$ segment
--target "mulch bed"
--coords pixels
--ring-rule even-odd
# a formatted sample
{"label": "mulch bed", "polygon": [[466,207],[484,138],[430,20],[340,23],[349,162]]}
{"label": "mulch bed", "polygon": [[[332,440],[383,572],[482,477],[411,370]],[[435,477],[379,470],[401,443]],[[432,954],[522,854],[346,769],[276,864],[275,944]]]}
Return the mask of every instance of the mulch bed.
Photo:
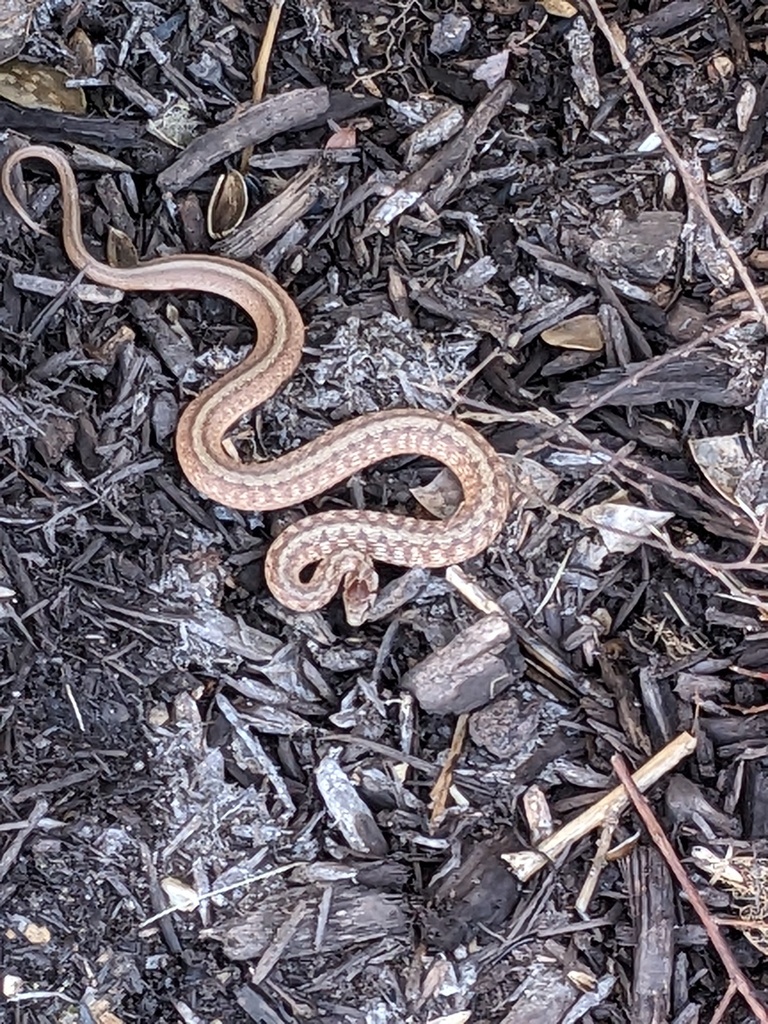
{"label": "mulch bed", "polygon": [[[270,52],[261,51],[270,9],[236,0],[33,5],[11,0],[0,30],[0,159],[29,142],[58,146],[76,167],[87,245],[103,260],[205,251],[249,262],[275,277],[298,303],[307,327],[305,359],[291,382],[236,430],[245,458],[269,459],[361,413],[410,406],[449,412],[474,424],[506,458],[516,498],[506,528],[485,554],[447,572],[382,568],[381,599],[363,627],[349,627],[338,599],[321,612],[297,616],[277,603],[264,583],[263,556],[273,536],[300,514],[326,508],[382,508],[428,519],[456,500],[451,481],[428,458],[389,459],[298,510],[259,514],[225,509],[198,495],[181,474],[172,445],[177,416],[191,398],[243,357],[253,333],[241,313],[215,295],[109,292],[76,275],[61,247],[58,190],[45,165],[24,164],[24,204],[51,235],[34,235],[0,203],[0,796],[0,1020],[24,1022],[364,1022],[522,1024],[531,1021],[768,1021],[768,802],[765,798],[768,631],[765,344],[768,292],[765,18],[751,0],[605,6],[492,0],[464,5],[287,3]],[[655,821],[614,791],[626,766],[647,793]],[[264,96],[254,103],[252,68],[266,72]]]}

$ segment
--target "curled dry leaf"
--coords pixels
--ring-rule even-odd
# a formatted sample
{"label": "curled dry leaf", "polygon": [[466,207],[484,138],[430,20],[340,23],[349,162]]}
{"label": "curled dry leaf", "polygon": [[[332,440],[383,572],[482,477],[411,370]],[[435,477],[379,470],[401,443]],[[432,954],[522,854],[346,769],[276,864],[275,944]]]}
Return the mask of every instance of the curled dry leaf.
{"label": "curled dry leaf", "polygon": [[20,52],[26,40],[35,4],[33,0],[3,0],[2,11],[0,11],[0,62],[10,59]]}
{"label": "curled dry leaf", "polygon": [[654,530],[662,527],[673,518],[673,513],[657,511],[617,502],[604,502],[584,510],[582,518],[586,525],[596,527],[605,546],[612,553],[630,553],[652,535]]}
{"label": "curled dry leaf", "polygon": [[757,98],[757,92],[753,83],[745,82],[742,87],[740,96],[736,106],[736,118],[738,130],[743,133],[747,131],[748,126],[754,112]]}
{"label": "curled dry leaf", "polygon": [[348,149],[355,148],[357,144],[357,132],[355,128],[347,126],[337,128],[327,141],[324,148],[328,150]]}
{"label": "curled dry leaf", "polygon": [[89,36],[81,27],[77,27],[70,36],[68,40],[68,47],[76,57],[81,75],[91,77],[97,73],[97,61],[93,44]]}
{"label": "curled dry leaf", "polygon": [[248,204],[247,185],[243,176],[237,169],[231,169],[220,176],[214,188],[208,208],[206,220],[208,233],[211,238],[218,240],[229,236],[244,220]]}
{"label": "curled dry leaf", "polygon": [[541,332],[542,340],[554,347],[590,352],[601,352],[606,344],[599,318],[593,314],[583,314],[562,322],[554,327]]}
{"label": "curled dry leaf", "polygon": [[727,500],[738,507],[751,509],[756,515],[761,515],[768,504],[768,497],[763,484],[766,473],[766,462],[750,451],[746,439],[741,435],[728,435],[690,440],[689,445],[693,457],[702,473],[713,488]]}
{"label": "curled dry leaf", "polygon": [[200,905],[200,898],[194,889],[178,878],[171,876],[167,876],[161,880],[160,884],[167,896],[170,904],[175,910],[186,912],[194,911]]}
{"label": "curled dry leaf", "polygon": [[39,64],[32,64],[18,60],[11,60],[0,66],[0,97],[26,109],[47,109],[58,113],[83,114],[86,110],[86,101],[84,92],[80,87],[67,88],[68,77],[57,69]]}
{"label": "curled dry leaf", "polygon": [[134,244],[127,234],[119,229],[110,226],[107,237],[106,246],[107,262],[112,266],[123,268],[136,267],[139,261],[138,253]]}
{"label": "curled dry leaf", "polygon": [[548,14],[553,17],[572,18],[578,14],[578,9],[566,0],[542,0],[541,5]]}
{"label": "curled dry leaf", "polygon": [[425,510],[437,518],[444,519],[455,512],[462,500],[462,491],[457,479],[449,470],[443,469],[427,485],[414,487],[410,490],[413,496]]}

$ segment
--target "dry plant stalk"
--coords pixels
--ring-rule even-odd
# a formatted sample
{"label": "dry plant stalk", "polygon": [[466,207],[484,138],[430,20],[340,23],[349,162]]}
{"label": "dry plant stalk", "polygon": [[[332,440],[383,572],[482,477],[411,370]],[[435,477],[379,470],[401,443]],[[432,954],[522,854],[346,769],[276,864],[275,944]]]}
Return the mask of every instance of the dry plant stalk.
{"label": "dry plant stalk", "polygon": [[432,807],[430,815],[430,825],[434,826],[440,819],[445,812],[448,803],[454,768],[461,754],[466,736],[469,718],[468,714],[463,713],[458,716],[448,756],[430,792]]}
{"label": "dry plant stalk", "polygon": [[[252,70],[252,103],[259,103],[263,97],[265,91],[267,71],[275,40],[283,6],[285,0],[272,0],[269,16],[257,59]],[[242,174],[246,174],[254,151],[253,146],[249,146],[241,153],[240,170]]]}

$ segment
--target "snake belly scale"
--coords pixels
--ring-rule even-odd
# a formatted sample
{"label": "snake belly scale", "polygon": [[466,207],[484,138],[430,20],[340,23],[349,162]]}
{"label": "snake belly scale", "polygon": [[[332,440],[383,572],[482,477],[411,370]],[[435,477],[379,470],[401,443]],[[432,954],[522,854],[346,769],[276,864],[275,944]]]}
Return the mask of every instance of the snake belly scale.
{"label": "snake belly scale", "polygon": [[12,190],[12,173],[22,162],[35,158],[49,162],[59,175],[63,208],[62,240],[69,259],[92,282],[128,291],[197,291],[214,293],[237,304],[253,321],[257,337],[247,357],[188,404],[179,420],[174,444],[183,474],[201,494],[225,506],[253,512],[280,509],[306,502],[380,460],[399,455],[425,455],[450,467],[462,486],[463,502],[447,519],[426,521],[384,512],[334,509],[310,515],[287,527],[272,543],[265,558],[265,577],[270,590],[283,605],[298,612],[326,606],[341,586],[348,621],[355,626],[365,620],[379,585],[374,560],[406,567],[437,568],[459,563],[484,551],[501,531],[511,504],[510,481],[501,457],[475,429],[447,415],[413,409],[396,409],[365,415],[335,427],[316,439],[269,462],[241,463],[222,443],[228,431],[278,390],[297,368],[303,350],[304,326],[298,308],[284,289],[258,270],[223,257],[187,254],[150,259],[128,268],[113,267],[92,258],[83,241],[77,183],[67,158],[55,148],[34,145],[15,151],[3,164],[0,182],[6,198],[28,227],[41,232]]}

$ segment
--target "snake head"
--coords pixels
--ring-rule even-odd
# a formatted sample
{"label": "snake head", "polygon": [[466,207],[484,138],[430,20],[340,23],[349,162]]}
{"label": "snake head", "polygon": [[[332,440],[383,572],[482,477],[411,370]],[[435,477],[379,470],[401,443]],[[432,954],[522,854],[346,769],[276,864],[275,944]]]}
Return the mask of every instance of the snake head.
{"label": "snake head", "polygon": [[327,605],[341,589],[347,621],[353,627],[360,626],[366,621],[378,592],[379,580],[372,559],[363,546],[356,547],[346,538],[337,550],[321,550],[323,537],[313,544],[313,538],[306,535],[316,528],[319,532],[323,528],[316,525],[320,515],[314,517],[315,523],[301,521],[286,528],[270,547],[265,560],[265,578],[270,590],[282,604],[298,612],[315,611]]}
{"label": "snake head", "polygon": [[342,596],[346,617],[349,625],[354,627],[362,625],[367,619],[378,592],[379,578],[371,560],[362,556],[355,560],[354,568],[348,568],[343,578],[342,589]]}

